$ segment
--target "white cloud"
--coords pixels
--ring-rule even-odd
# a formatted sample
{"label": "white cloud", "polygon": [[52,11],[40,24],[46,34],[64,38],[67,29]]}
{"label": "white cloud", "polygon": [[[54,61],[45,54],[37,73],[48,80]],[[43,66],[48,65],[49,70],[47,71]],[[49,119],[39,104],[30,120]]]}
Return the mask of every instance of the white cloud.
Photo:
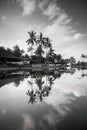
{"label": "white cloud", "polygon": [[69,41],[78,40],[84,38],[86,36],[87,36],[86,34],[76,33],[75,34],[71,36],[67,36],[65,37],[65,41]]}
{"label": "white cloud", "polygon": [[49,4],[50,0],[38,0],[38,7],[42,10]]}
{"label": "white cloud", "polygon": [[[26,54],[27,50],[27,45],[25,41],[18,40],[14,42],[14,47],[15,45],[15,44],[19,46],[21,48],[19,49],[23,49],[25,52]],[[12,47],[13,47],[13,46],[12,45]]]}
{"label": "white cloud", "polygon": [[56,20],[54,20],[52,24],[47,26],[48,27],[44,28],[43,33],[44,31],[45,35],[49,36],[53,41],[56,45],[58,42],[64,42],[66,37],[67,37],[67,39],[71,38],[71,35],[76,31],[71,27],[73,26],[70,26],[71,19],[70,19],[66,13],[61,13],[60,16],[58,16]]}
{"label": "white cloud", "polygon": [[35,128],[35,124],[33,119],[31,118],[32,117],[26,114],[23,114],[24,123],[23,126],[23,130],[34,129]]}
{"label": "white cloud", "polygon": [[6,108],[2,109],[1,114],[2,112],[2,115],[6,114],[6,109],[4,109]]}
{"label": "white cloud", "polygon": [[[53,46],[57,54],[58,52],[60,53],[64,55],[64,54],[68,56],[69,55],[78,56],[76,57],[80,56],[80,55],[83,51],[84,50],[85,52],[85,46],[87,45],[83,45],[83,41],[82,43],[83,37],[84,39],[87,35],[87,34],[82,34],[82,33],[77,31],[77,29],[75,29],[73,24],[72,22],[72,18],[68,16],[68,14],[60,8],[58,9],[60,9],[57,16],[56,12],[54,10],[53,12],[55,12],[55,13],[53,13],[55,15],[52,15],[52,12],[50,13],[48,12],[50,11],[46,12],[48,13],[43,15],[48,15],[49,17],[50,20],[51,18],[51,24],[47,26],[43,29],[43,33],[46,34],[44,35],[50,37],[52,40]],[[57,17],[53,20],[52,18],[56,17],[55,16]],[[49,5],[47,9],[48,10],[49,10]],[[57,9],[57,4],[56,7]],[[80,46],[78,45],[81,44]],[[78,48],[80,49],[77,49]]]}
{"label": "white cloud", "polygon": [[[43,29],[43,33],[47,36],[48,36],[52,39],[55,44],[55,47],[58,43],[62,43],[68,41],[78,40],[86,36],[86,34],[82,34],[78,32],[77,31],[77,30],[73,28],[72,23],[72,19],[63,11],[59,8],[59,10],[57,18],[54,20],[53,20],[52,24],[47,26]],[[47,14],[45,14],[46,12],[44,14],[49,16],[50,19],[54,18],[55,15],[56,15],[56,12],[55,11],[51,10],[54,12],[55,12],[53,16],[52,13],[52,12],[50,14],[48,10]],[[49,7],[46,9],[49,10]],[[57,10],[57,5],[56,8]]]}
{"label": "white cloud", "polygon": [[87,36],[86,34],[77,33],[74,35],[74,39],[77,40],[82,38],[86,36]]}
{"label": "white cloud", "polygon": [[60,14],[56,20],[53,22],[58,24],[56,25],[62,25],[60,26],[67,25],[73,20],[70,18],[69,17],[65,12],[60,12]]}
{"label": "white cloud", "polygon": [[60,8],[56,6],[58,5],[51,3],[50,3],[47,8],[46,10],[43,10],[43,14],[47,16],[51,19],[55,18],[54,17],[59,15],[60,13]]}
{"label": "white cloud", "polygon": [[35,10],[36,8],[36,0],[17,0],[17,1],[19,4],[23,9],[22,15],[25,16],[31,15]]}
{"label": "white cloud", "polygon": [[3,21],[7,19],[5,18],[7,17],[3,16],[1,18]]}

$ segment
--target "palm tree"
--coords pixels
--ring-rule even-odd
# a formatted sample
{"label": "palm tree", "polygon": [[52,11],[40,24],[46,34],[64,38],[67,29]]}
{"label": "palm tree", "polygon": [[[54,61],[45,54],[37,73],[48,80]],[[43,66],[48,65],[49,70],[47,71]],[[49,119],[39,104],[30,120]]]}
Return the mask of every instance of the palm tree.
{"label": "palm tree", "polygon": [[41,56],[41,58],[43,53],[44,55],[44,52],[42,48],[42,45],[39,45],[39,46],[35,52],[35,53],[37,56]]}
{"label": "palm tree", "polygon": [[52,48],[51,41],[47,36],[45,44],[46,52],[46,57],[47,55],[47,51],[48,47],[50,50]]}
{"label": "palm tree", "polygon": [[48,37],[46,38],[45,39],[45,45],[44,46],[46,50],[46,64],[47,62],[47,50],[52,48],[51,41]]}
{"label": "palm tree", "polygon": [[55,55],[54,50],[55,49],[50,48],[49,53],[48,51],[47,57],[53,57]]}
{"label": "palm tree", "polygon": [[42,35],[41,31],[37,41],[37,44],[42,46],[43,48],[45,44],[45,37],[43,37],[43,33]]}
{"label": "palm tree", "polygon": [[84,61],[85,55],[83,54],[81,56],[83,59],[83,63]]}
{"label": "palm tree", "polygon": [[16,45],[12,48],[15,49],[13,51],[13,55],[18,56],[16,57],[21,57],[24,52],[24,50],[21,50],[18,45]]}
{"label": "palm tree", "polygon": [[51,60],[51,62],[54,61],[55,56],[54,58],[54,56],[55,54],[53,49],[51,47],[47,54],[46,59],[46,63],[48,59],[48,61]]}
{"label": "palm tree", "polygon": [[33,46],[35,45],[36,41],[36,32],[32,31],[27,33],[29,34],[29,39],[26,41],[29,46],[30,44],[30,49],[29,47],[28,51],[31,51],[31,57],[33,54],[33,48],[34,50]]}

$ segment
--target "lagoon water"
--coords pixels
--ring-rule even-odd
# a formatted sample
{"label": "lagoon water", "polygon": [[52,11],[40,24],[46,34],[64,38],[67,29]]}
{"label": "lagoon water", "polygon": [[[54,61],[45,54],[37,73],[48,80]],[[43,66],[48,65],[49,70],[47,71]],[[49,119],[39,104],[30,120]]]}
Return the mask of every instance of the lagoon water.
{"label": "lagoon water", "polygon": [[6,72],[0,73],[0,130],[86,130],[87,128],[87,70],[79,70],[79,71],[72,69],[75,71],[60,71],[56,70],[52,72],[51,71],[47,73],[48,72]]}

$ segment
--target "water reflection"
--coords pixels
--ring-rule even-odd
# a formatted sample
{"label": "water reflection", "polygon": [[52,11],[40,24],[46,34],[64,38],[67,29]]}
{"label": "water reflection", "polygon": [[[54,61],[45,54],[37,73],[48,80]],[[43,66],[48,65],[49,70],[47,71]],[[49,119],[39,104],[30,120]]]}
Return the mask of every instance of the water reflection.
{"label": "water reflection", "polygon": [[78,129],[78,130],[87,128],[86,122],[87,120],[87,116],[86,112],[87,108],[87,70],[81,70],[77,71],[76,68],[66,68],[68,69],[52,70],[48,70],[40,71],[34,70],[27,72],[28,71],[22,72],[24,71],[18,72],[4,72],[0,73],[0,130],[74,130]]}
{"label": "water reflection", "polygon": [[[27,91],[26,93],[29,98],[28,104],[29,103],[33,104],[37,102],[37,101],[41,101],[40,102],[44,99],[42,98],[49,96],[50,93],[52,88],[52,85],[54,85],[54,81],[59,78],[61,78],[62,75],[66,73],[66,74],[70,74],[72,75],[76,72],[76,68],[74,67],[69,67],[71,68],[63,69],[58,70],[60,69],[55,70],[57,69],[53,70],[54,69],[49,70],[49,68],[47,71],[47,69],[43,71],[42,70],[40,71],[35,70],[35,69],[28,72],[24,71],[14,72],[16,71],[9,71],[6,73],[4,72],[0,73],[0,87],[4,87],[3,86],[8,84],[10,83],[14,83],[14,86],[18,87],[19,86],[20,86],[21,81],[25,81],[23,80],[27,78],[28,80],[27,79],[28,86],[29,86]],[[86,74],[82,72],[81,75],[82,78],[86,76],[87,76],[87,74]]]}
{"label": "water reflection", "polygon": [[[35,71],[32,73],[31,74],[31,81],[28,81],[28,82],[31,87],[32,88],[25,93],[29,96],[29,102],[27,102],[33,104],[35,103],[39,100],[40,101],[42,101],[44,97],[50,96],[49,95],[52,88],[52,86],[54,83],[54,82],[56,79],[61,77],[63,73],[70,73],[71,75],[75,73],[76,69],[77,68],[68,68],[70,69],[60,70],[48,70],[48,71],[46,70],[45,72]],[[36,88],[34,87],[32,86],[36,86]]]}

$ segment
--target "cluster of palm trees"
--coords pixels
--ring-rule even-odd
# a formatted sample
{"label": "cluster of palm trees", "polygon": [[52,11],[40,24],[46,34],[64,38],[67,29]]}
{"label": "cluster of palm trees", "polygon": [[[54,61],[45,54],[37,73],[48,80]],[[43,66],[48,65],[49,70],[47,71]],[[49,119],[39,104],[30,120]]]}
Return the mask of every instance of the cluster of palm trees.
{"label": "cluster of palm trees", "polygon": [[41,32],[38,36],[36,33],[37,32],[32,31],[27,33],[29,34],[29,39],[26,41],[29,47],[28,50],[28,52],[31,52],[31,56],[33,56],[35,54],[37,56],[41,56],[42,58],[43,54],[46,54],[46,58],[47,56],[48,52],[47,54],[48,51],[52,51],[52,46],[51,41],[48,37],[44,37],[42,33]]}

